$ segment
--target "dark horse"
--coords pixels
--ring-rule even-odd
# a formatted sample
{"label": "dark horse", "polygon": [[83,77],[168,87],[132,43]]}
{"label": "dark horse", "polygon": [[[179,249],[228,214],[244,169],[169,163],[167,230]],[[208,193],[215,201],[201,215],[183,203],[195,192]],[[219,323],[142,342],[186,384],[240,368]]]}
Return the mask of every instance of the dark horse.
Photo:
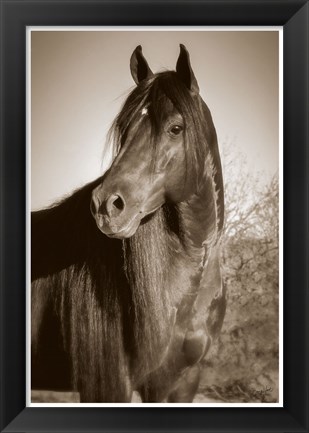
{"label": "dark horse", "polygon": [[139,45],[132,54],[130,68],[137,87],[130,93],[112,127],[111,141],[117,147],[117,154],[110,168],[102,177],[83,187],[55,206],[32,214],[32,389],[78,390],[82,402],[130,402],[135,389],[144,402],[191,402],[197,390],[200,374],[200,363],[221,328],[225,312],[225,291],[221,280],[219,243],[224,219],[224,204],[222,174],[216,134],[210,112],[201,97],[186,48],[181,44],[176,70],[152,74]]}

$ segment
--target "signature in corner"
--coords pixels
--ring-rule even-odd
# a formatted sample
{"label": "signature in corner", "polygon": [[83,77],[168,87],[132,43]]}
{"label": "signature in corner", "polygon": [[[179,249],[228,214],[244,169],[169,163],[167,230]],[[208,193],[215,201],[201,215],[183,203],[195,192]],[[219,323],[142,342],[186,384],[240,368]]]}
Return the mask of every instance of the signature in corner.
{"label": "signature in corner", "polygon": [[273,391],[273,388],[271,387],[266,387],[263,389],[253,389],[251,390],[253,395],[256,397],[264,398],[265,397]]}

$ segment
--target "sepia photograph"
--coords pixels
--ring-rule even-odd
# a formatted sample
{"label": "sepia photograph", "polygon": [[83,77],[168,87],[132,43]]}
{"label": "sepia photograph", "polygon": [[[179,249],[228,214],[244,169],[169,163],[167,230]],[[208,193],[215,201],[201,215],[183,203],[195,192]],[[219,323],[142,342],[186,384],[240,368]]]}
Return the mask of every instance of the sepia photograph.
{"label": "sepia photograph", "polygon": [[170,28],[98,27],[71,28],[29,27],[27,38],[28,133],[27,146],[28,172],[27,196],[29,215],[28,348],[27,365],[29,406],[93,406],[97,405],[166,406],[283,407],[282,361],[282,187],[282,29],[275,27]]}

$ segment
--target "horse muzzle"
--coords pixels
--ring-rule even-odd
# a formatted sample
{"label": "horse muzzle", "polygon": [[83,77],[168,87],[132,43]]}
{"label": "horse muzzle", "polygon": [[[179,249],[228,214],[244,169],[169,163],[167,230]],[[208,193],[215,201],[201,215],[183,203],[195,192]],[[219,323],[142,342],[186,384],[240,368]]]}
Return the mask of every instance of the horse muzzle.
{"label": "horse muzzle", "polygon": [[134,235],[139,225],[141,220],[144,216],[144,213],[137,211],[129,212],[124,199],[120,194],[111,194],[102,204],[98,196],[95,189],[93,192],[90,206],[91,212],[96,222],[97,226],[101,232],[110,237],[120,239],[128,238]]}

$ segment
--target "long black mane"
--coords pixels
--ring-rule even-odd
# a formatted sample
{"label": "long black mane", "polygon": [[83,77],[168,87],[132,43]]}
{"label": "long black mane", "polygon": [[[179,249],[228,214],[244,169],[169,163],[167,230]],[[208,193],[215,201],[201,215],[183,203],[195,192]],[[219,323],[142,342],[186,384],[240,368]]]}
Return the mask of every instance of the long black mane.
{"label": "long black mane", "polygon": [[[37,312],[43,305],[57,312],[56,317],[59,322],[64,351],[70,355],[72,388],[83,390],[83,399],[90,398],[95,401],[115,401],[119,395],[127,395],[123,378],[130,375],[141,378],[150,364],[159,362],[158,355],[158,346],[164,345],[169,337],[165,332],[170,302],[168,292],[159,292],[167,280],[169,258],[168,241],[169,209],[162,209],[146,222],[130,240],[122,241],[108,238],[98,230],[89,210],[92,189],[102,180],[98,179],[82,188],[57,205],[45,210],[32,213],[32,315],[34,320],[43,313]],[[140,361],[130,366],[131,371],[126,371],[127,359]],[[49,296],[45,305],[41,299]],[[37,349],[33,346],[33,357]],[[158,262],[158,256],[165,260]],[[39,324],[33,323],[33,328]]]}

